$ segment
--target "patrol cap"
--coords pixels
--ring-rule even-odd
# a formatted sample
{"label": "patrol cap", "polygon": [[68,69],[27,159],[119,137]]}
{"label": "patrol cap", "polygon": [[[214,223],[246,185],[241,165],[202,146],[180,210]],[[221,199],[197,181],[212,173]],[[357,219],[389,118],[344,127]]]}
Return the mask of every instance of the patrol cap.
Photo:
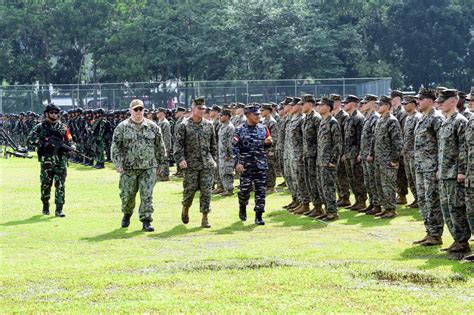
{"label": "patrol cap", "polygon": [[342,99],[342,97],[338,94],[330,94],[329,99],[330,99],[334,102],[335,101],[341,101]]}
{"label": "patrol cap", "polygon": [[378,101],[375,103],[380,104],[386,104],[391,105],[392,97],[386,95],[382,95]]}
{"label": "patrol cap", "polygon": [[418,100],[419,99],[415,96],[413,95],[407,95],[403,97],[402,104],[405,105],[409,103],[413,103],[417,104]]}
{"label": "patrol cap", "polygon": [[227,115],[227,116],[231,116],[231,112],[229,108],[223,108],[220,112],[219,114],[222,116]]}
{"label": "patrol cap", "polygon": [[193,105],[196,106],[205,106],[205,98],[203,97],[199,97],[197,98],[192,100]]}
{"label": "patrol cap", "polygon": [[366,103],[372,101],[377,101],[378,99],[379,98],[375,95],[371,94],[366,94],[363,101],[365,102],[363,103]]}
{"label": "patrol cap", "polygon": [[219,113],[220,111],[221,113],[221,107],[220,107],[217,105],[213,105],[211,108],[212,111],[215,111]]}
{"label": "patrol cap", "polygon": [[244,108],[245,110],[246,106],[246,105],[242,103],[238,102],[240,103],[236,103],[235,106],[235,108]]}
{"label": "patrol cap", "polygon": [[403,97],[403,93],[399,90],[392,90],[390,95],[392,99],[396,97],[401,97],[401,98]]}
{"label": "patrol cap", "polygon": [[326,105],[330,107],[331,109],[332,110],[334,106],[334,102],[331,98],[325,97],[323,97],[319,103],[321,105]]}
{"label": "patrol cap", "polygon": [[301,98],[297,97],[295,97],[291,100],[293,101],[288,105],[294,106],[295,105],[300,105]]}
{"label": "patrol cap", "polygon": [[176,112],[186,112],[186,108],[182,107],[177,107]]}
{"label": "patrol cap", "polygon": [[167,111],[167,109],[162,107],[160,107],[156,110],[160,113],[166,113]]}
{"label": "patrol cap", "polygon": [[273,102],[270,103],[271,107],[276,109],[278,106],[278,104]]}
{"label": "patrol cap", "polygon": [[473,100],[474,100],[474,87],[472,87],[470,93],[467,95],[466,100],[470,101]]}
{"label": "patrol cap", "polygon": [[308,102],[314,104],[316,103],[316,101],[313,95],[309,94],[307,94],[303,96],[301,101],[304,103]]}
{"label": "patrol cap", "polygon": [[288,105],[293,102],[293,98],[291,97],[286,97],[282,103],[284,104],[282,105]]}
{"label": "patrol cap", "polygon": [[244,111],[247,115],[247,113],[251,113],[257,115],[261,114],[260,107],[261,106],[255,105],[249,105],[245,107],[245,111]]}
{"label": "patrol cap", "polygon": [[455,89],[447,89],[439,92],[438,98],[434,101],[440,103],[441,103],[452,97],[454,97],[458,96],[458,91]]}
{"label": "patrol cap", "polygon": [[342,102],[342,103],[347,104],[347,103],[356,102],[356,103],[360,102],[360,101],[359,97],[358,97],[354,95],[347,95],[345,99]]}
{"label": "patrol cap", "polygon": [[129,106],[130,109],[140,108],[138,107],[144,108],[144,104],[142,100],[138,99],[133,99],[135,100],[132,100]]}
{"label": "patrol cap", "polygon": [[426,88],[421,88],[416,96],[419,100],[426,98],[429,98],[433,100],[433,102],[436,98],[436,92],[434,89]]}
{"label": "patrol cap", "polygon": [[272,105],[272,104],[267,103],[263,103],[261,107],[262,110],[267,110],[271,111],[273,106]]}

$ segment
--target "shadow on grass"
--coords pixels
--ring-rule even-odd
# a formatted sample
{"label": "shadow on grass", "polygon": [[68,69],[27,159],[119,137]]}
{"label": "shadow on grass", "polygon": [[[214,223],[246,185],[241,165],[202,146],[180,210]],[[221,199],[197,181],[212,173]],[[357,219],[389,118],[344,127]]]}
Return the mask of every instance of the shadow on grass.
{"label": "shadow on grass", "polygon": [[216,234],[222,235],[223,234],[232,234],[239,231],[248,232],[253,230],[258,226],[254,224],[245,225],[241,220],[235,222],[229,226],[218,230],[212,231]]}
{"label": "shadow on grass", "polygon": [[180,224],[167,231],[160,233],[154,234],[150,234],[149,237],[156,238],[167,238],[175,236],[183,235],[196,232],[202,230],[202,228],[201,227],[187,228],[184,224]]}
{"label": "shadow on grass", "polygon": [[10,226],[25,225],[29,224],[45,222],[50,220],[53,218],[55,218],[53,213],[53,216],[39,215],[35,215],[27,219],[21,220],[12,221],[0,224],[0,226]]}
{"label": "shadow on grass", "polygon": [[[427,247],[414,245],[406,249],[400,254],[399,260],[406,261],[415,259],[420,260],[424,260],[424,264],[418,267],[423,270],[427,270],[437,268],[444,266],[450,266],[452,271],[460,275],[465,278],[470,278],[474,277],[474,264],[470,263],[461,263],[459,259],[460,257],[440,251],[441,246],[435,246]],[[446,244],[443,248],[448,246]]]}
{"label": "shadow on grass", "polygon": [[136,236],[144,234],[144,231],[140,230],[132,231],[134,232],[127,233],[127,229],[123,228],[119,228],[110,232],[102,234],[92,237],[87,237],[80,239],[82,240],[90,242],[98,242],[116,239],[127,239],[132,238]]}
{"label": "shadow on grass", "polygon": [[420,210],[417,208],[410,208],[406,206],[401,206],[397,207],[398,216],[403,217],[412,217],[413,219],[413,221],[422,221],[422,216],[421,218]]}
{"label": "shadow on grass", "polygon": [[390,224],[391,219],[385,219],[377,218],[371,215],[362,214],[355,211],[351,211],[346,209],[339,209],[338,213],[340,218],[339,223],[345,225],[359,225],[362,227],[371,227],[391,225]]}
{"label": "shadow on grass", "polygon": [[327,223],[304,216],[299,216],[291,214],[285,210],[275,210],[268,213],[266,217],[273,223],[283,223],[276,227],[295,227],[299,226],[302,230],[306,230],[323,228],[327,227]]}

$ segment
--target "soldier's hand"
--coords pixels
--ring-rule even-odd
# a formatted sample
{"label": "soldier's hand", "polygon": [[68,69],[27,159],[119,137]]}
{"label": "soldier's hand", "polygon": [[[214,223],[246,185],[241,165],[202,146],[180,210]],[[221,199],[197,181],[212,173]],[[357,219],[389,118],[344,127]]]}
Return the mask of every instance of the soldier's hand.
{"label": "soldier's hand", "polygon": [[458,174],[457,177],[457,182],[459,183],[463,183],[465,180],[465,175],[463,174]]}
{"label": "soldier's hand", "polygon": [[187,164],[188,163],[184,160],[179,163],[180,168],[185,169],[188,167]]}
{"label": "soldier's hand", "polygon": [[245,169],[243,165],[241,164],[237,164],[235,168],[236,170],[236,172],[241,173],[245,171]]}
{"label": "soldier's hand", "polygon": [[398,165],[398,163],[396,162],[390,162],[390,166],[393,167],[399,166]]}
{"label": "soldier's hand", "polygon": [[332,163],[328,163],[327,166],[330,168],[335,168],[336,166],[336,165]]}
{"label": "soldier's hand", "polygon": [[272,139],[271,136],[267,137],[265,140],[265,144],[271,144],[272,143]]}
{"label": "soldier's hand", "polygon": [[373,162],[373,157],[369,155],[367,158],[368,163],[369,162]]}
{"label": "soldier's hand", "polygon": [[344,161],[346,160],[346,157],[344,153],[341,157],[341,160]]}
{"label": "soldier's hand", "polygon": [[274,156],[274,152],[268,152],[268,156],[270,157]]}
{"label": "soldier's hand", "polygon": [[362,159],[360,155],[357,156],[357,161],[360,162],[361,162]]}
{"label": "soldier's hand", "polygon": [[122,174],[124,171],[123,167],[117,167],[116,170],[118,173]]}

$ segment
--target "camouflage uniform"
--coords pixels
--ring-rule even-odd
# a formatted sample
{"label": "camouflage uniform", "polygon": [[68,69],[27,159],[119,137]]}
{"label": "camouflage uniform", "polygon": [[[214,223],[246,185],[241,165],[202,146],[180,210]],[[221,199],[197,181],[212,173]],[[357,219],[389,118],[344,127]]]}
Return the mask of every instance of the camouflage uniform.
{"label": "camouflage uniform", "polygon": [[402,141],[401,128],[399,122],[390,112],[384,117],[380,117],[375,128],[374,151],[376,186],[380,197],[381,205],[385,211],[394,211],[396,208],[396,182],[398,167],[398,165],[394,167],[389,164],[392,162],[398,164],[400,157],[402,146]]}
{"label": "camouflage uniform", "polygon": [[91,127],[92,129],[94,141],[95,142],[93,147],[94,153],[93,157],[94,157],[98,165],[101,165],[105,163],[105,158],[106,140],[105,138],[106,134],[106,129],[107,125],[106,121],[102,116],[93,122]]}
{"label": "camouflage uniform", "polygon": [[262,124],[266,126],[269,130],[272,137],[272,145],[268,146],[266,150],[268,167],[267,172],[267,189],[274,189],[276,184],[276,170],[277,166],[276,155],[276,149],[278,141],[278,125],[275,119],[270,115],[263,119]]}
{"label": "camouflage uniform", "polygon": [[217,150],[215,133],[211,122],[203,119],[199,122],[195,122],[190,118],[182,121],[177,130],[175,149],[175,160],[178,165],[183,161],[187,161],[187,167],[184,171],[183,192],[183,207],[189,208],[192,204],[196,191],[200,189],[200,213],[210,213],[210,204],[214,170],[216,166],[216,156]]}
{"label": "camouflage uniform", "polygon": [[[403,156],[400,156],[398,169],[397,174],[397,192],[399,196],[406,196],[408,193],[408,182],[406,173],[404,160]],[[402,137],[403,138],[404,127],[407,115],[405,110],[403,106],[399,106],[398,108],[392,111],[392,113],[396,118],[400,124]]]}
{"label": "camouflage uniform", "polygon": [[438,154],[439,162],[440,194],[441,207],[444,219],[454,240],[458,242],[467,242],[471,236],[471,232],[469,226],[466,213],[465,196],[465,189],[464,184],[457,182],[457,174],[466,174],[466,166],[465,135],[467,120],[462,114],[455,112],[442,123],[439,133],[439,150]]}
{"label": "camouflage uniform", "polygon": [[367,156],[374,156],[374,150],[375,130],[377,123],[381,116],[375,111],[368,114],[365,119],[363,125],[360,146],[360,155],[362,162],[363,171],[364,177],[364,183],[367,189],[369,197],[369,201],[371,205],[376,206],[380,206],[380,198],[376,184],[375,169],[375,165],[373,161],[371,162],[367,161]]}
{"label": "camouflage uniform", "polygon": [[[172,151],[171,126],[169,122],[166,118],[162,118],[164,119],[159,120],[157,124],[160,128],[162,133],[163,139],[164,145],[165,143],[166,152],[170,155]],[[160,164],[160,170],[161,176],[166,177],[170,176],[169,175],[169,158],[167,157],[165,161],[161,166]]]}
{"label": "camouflage uniform", "polygon": [[233,125],[229,120],[225,123],[221,124],[218,130],[218,157],[218,172],[220,180],[225,191],[233,192],[234,182],[234,164],[233,151],[232,140],[234,135],[235,129]]}
{"label": "camouflage uniform", "polygon": [[360,150],[360,144],[364,120],[364,116],[356,109],[345,122],[343,137],[344,135],[343,155],[345,155],[345,160],[341,167],[346,167],[346,172],[350,183],[351,189],[355,196],[357,202],[364,203],[368,197],[364,183],[364,178],[362,164],[357,160]]}
{"label": "camouflage uniform", "polygon": [[445,118],[437,110],[432,109],[427,115],[423,114],[415,128],[414,156],[416,177],[415,181],[417,186],[417,201],[423,218],[426,231],[428,235],[435,236],[441,236],[443,232],[444,221],[440,205],[439,193],[438,192],[439,187],[436,173],[438,169],[438,142],[439,140],[438,133]]}
{"label": "camouflage uniform", "polygon": [[291,129],[292,115],[288,115],[285,122],[284,129],[285,133],[283,139],[284,139],[283,148],[283,170],[285,178],[285,181],[287,185],[288,189],[292,196],[293,200],[297,200],[298,195],[296,189],[294,185],[294,179],[293,181],[294,175],[291,170],[291,162],[292,164],[291,157]]}
{"label": "camouflage uniform", "polygon": [[414,158],[415,136],[415,128],[420,119],[422,115],[418,112],[414,111],[414,112],[407,115],[404,126],[403,137],[403,147],[402,152],[407,181],[416,202],[417,199],[416,183],[415,166]]}
{"label": "camouflage uniform", "polygon": [[285,180],[286,182],[286,178],[284,166],[284,155],[286,127],[288,122],[288,116],[283,117],[278,123],[278,132],[277,151],[276,149],[277,157],[277,162],[279,166],[278,168],[280,169]]}
{"label": "camouflage uniform", "polygon": [[[350,193],[350,181],[347,174],[345,165],[342,162],[337,169],[337,176],[336,181],[338,194],[340,199],[349,199]],[[342,140],[345,138],[344,133],[344,128],[346,121],[349,117],[348,113],[341,109],[338,113],[334,116],[338,123],[341,131]]]}
{"label": "camouflage uniform", "polygon": [[[336,178],[337,166],[342,150],[342,141],[341,130],[337,121],[331,114],[326,118],[321,121],[318,132],[317,163],[319,169],[320,193],[325,205],[325,209],[327,213],[337,213],[336,198]],[[336,165],[333,167],[328,165],[330,164]]]}
{"label": "camouflage uniform", "polygon": [[471,234],[474,234],[474,115],[471,115],[466,127],[465,137],[466,139],[465,143],[466,165],[466,177],[465,181],[466,199],[466,208],[467,216],[471,231]]}
{"label": "camouflage uniform", "polygon": [[166,150],[160,128],[153,122],[145,118],[141,125],[137,125],[129,118],[119,124],[114,131],[111,150],[112,158],[113,162],[117,168],[121,167],[125,170],[120,176],[119,189],[120,187],[120,196],[122,203],[122,212],[126,215],[132,215],[135,205],[136,192],[140,192],[139,220],[143,222],[145,221],[152,222],[153,206],[153,190],[156,182],[157,168],[164,163],[166,156]]}
{"label": "camouflage uniform", "polygon": [[308,114],[305,115],[303,122],[303,146],[304,168],[304,176],[310,199],[313,205],[322,205],[323,201],[320,194],[319,179],[319,168],[317,162],[318,138],[318,134],[319,128],[322,118],[320,114],[313,110]]}
{"label": "camouflage uniform", "polygon": [[308,189],[305,182],[304,172],[303,149],[303,131],[302,127],[304,118],[304,114],[300,113],[292,116],[291,121],[288,127],[288,133],[287,135],[289,143],[289,156],[292,187],[294,194],[301,203],[305,204],[310,202],[310,197]]}

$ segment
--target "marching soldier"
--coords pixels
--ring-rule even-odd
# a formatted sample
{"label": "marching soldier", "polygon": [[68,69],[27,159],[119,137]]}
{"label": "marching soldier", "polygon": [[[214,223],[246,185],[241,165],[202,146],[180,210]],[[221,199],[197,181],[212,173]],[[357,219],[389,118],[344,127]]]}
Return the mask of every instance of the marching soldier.
{"label": "marching soldier", "polygon": [[275,153],[278,142],[278,126],[277,122],[272,115],[272,104],[263,104],[261,109],[262,123],[269,130],[272,137],[272,144],[267,147],[266,151],[268,167],[267,172],[267,193],[275,192],[276,178],[276,167],[277,169],[276,153]]}
{"label": "marching soldier", "polygon": [[221,196],[229,196],[233,195],[234,183],[234,168],[233,147],[232,142],[235,131],[234,125],[230,122],[231,113],[229,109],[224,108],[220,112],[219,116],[220,120],[218,131],[218,168],[219,181],[222,186]]}

